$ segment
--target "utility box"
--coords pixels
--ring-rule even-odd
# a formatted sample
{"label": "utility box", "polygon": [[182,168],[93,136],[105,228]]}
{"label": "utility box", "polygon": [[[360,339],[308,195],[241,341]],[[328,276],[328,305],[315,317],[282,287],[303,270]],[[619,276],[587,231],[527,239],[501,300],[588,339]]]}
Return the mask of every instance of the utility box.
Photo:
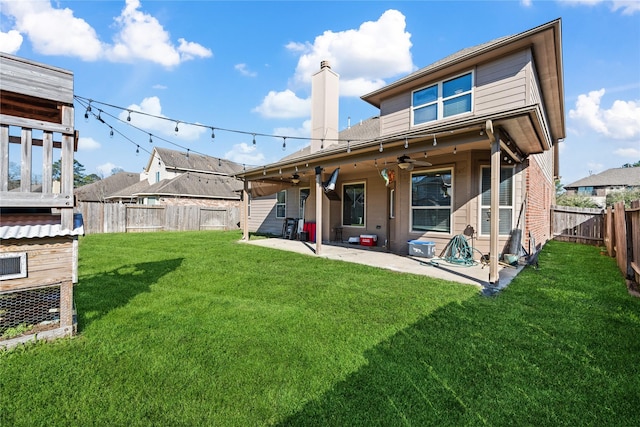
{"label": "utility box", "polygon": [[430,241],[411,240],[407,243],[409,243],[409,255],[413,256],[431,258],[435,257],[435,243]]}

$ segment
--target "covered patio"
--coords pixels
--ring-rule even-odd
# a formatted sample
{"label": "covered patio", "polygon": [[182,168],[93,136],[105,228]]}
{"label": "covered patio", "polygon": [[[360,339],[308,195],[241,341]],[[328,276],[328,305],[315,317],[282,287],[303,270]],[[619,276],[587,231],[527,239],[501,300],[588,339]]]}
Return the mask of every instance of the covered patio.
{"label": "covered patio", "polygon": [[525,266],[520,264],[516,267],[500,264],[498,268],[499,279],[498,283],[489,283],[489,266],[478,263],[470,266],[451,263],[437,256],[432,258],[398,255],[387,251],[379,247],[371,247],[334,242],[323,242],[321,254],[316,253],[316,244],[312,242],[277,238],[252,238],[240,242],[263,247],[294,252],[311,256],[319,256],[323,258],[372,266],[402,273],[421,275],[479,287],[482,293],[486,295],[492,295],[508,286],[508,285]]}

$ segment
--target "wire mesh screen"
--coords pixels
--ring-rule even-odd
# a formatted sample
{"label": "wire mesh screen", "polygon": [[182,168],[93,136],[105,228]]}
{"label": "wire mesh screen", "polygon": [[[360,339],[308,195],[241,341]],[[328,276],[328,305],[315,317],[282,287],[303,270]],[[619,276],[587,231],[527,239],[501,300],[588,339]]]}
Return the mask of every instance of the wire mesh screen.
{"label": "wire mesh screen", "polygon": [[0,339],[4,338],[8,338],[25,333],[45,330],[57,327],[60,323],[60,286],[53,286],[44,288],[19,291],[0,294]]}

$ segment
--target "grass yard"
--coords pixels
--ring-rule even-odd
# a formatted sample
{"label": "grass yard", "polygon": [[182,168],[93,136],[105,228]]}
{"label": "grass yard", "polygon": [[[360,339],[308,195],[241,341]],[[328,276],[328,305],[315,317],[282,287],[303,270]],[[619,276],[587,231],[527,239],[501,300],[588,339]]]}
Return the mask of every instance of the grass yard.
{"label": "grass yard", "polygon": [[527,268],[497,297],[482,297],[475,287],[237,243],[239,232],[188,232],[94,235],[80,238],[79,283],[74,291],[80,332],[75,338],[35,344],[0,353],[0,426],[256,426],[537,425],[639,425],[640,300],[630,297],[613,260],[600,254],[599,248],[556,242],[548,243],[539,257],[540,269]]}

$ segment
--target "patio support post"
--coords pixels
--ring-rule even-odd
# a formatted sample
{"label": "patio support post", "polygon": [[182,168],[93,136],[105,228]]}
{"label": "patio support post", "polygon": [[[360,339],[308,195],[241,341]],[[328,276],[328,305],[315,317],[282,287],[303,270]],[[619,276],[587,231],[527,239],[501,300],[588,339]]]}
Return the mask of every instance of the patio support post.
{"label": "patio support post", "polygon": [[500,189],[500,132],[497,128],[494,132],[494,137],[491,143],[491,175],[490,228],[490,237],[489,276],[489,283],[496,284],[499,282],[498,266],[499,257],[498,248],[499,224],[499,211]]}
{"label": "patio support post", "polygon": [[249,184],[245,177],[242,196],[243,200],[243,235],[242,240],[249,241],[249,226],[248,224],[249,220],[248,216],[249,212],[248,205],[249,207],[249,192],[248,188]]}
{"label": "patio support post", "polygon": [[316,255],[320,255],[322,247],[322,229],[323,225],[322,221],[323,205],[322,206],[323,198],[323,190],[322,171],[322,167],[316,167],[315,173],[316,181],[316,199],[315,203],[316,211]]}

